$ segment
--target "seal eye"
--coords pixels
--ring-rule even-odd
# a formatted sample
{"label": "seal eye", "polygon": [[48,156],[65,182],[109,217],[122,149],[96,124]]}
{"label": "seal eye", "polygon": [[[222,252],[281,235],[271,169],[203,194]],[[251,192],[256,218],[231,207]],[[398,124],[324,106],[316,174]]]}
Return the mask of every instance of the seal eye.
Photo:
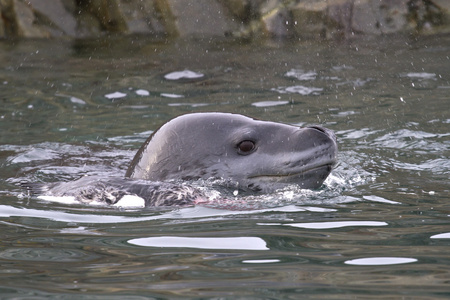
{"label": "seal eye", "polygon": [[237,145],[238,151],[239,153],[245,155],[250,154],[255,148],[255,144],[253,141],[247,140],[245,140],[241,142]]}

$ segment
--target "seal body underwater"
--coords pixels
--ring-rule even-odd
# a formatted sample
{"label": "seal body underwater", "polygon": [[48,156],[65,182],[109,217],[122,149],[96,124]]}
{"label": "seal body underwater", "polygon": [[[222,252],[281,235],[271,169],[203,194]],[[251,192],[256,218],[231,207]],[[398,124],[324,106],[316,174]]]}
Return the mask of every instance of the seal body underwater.
{"label": "seal body underwater", "polygon": [[[90,199],[109,199],[106,196],[96,197],[95,192],[100,184],[103,191],[108,190],[106,195],[117,195],[106,203],[115,203],[125,195],[136,195],[144,199],[145,206],[192,204],[202,198],[201,192],[193,190],[186,186],[178,189],[170,182],[187,182],[200,179],[222,179],[233,187],[254,192],[269,192],[294,184],[306,189],[315,189],[320,187],[331,171],[337,160],[337,145],[334,133],[330,130],[316,126],[302,128],[290,125],[253,119],[242,115],[226,113],[193,113],[179,116],[166,123],[150,136],[137,152],[126,173],[125,178],[107,179],[97,179],[91,187],[88,179],[81,178],[85,182],[72,182],[70,187],[56,184],[48,188],[45,194],[54,196],[68,194],[72,195],[88,203],[88,199],[80,198],[79,194],[89,194]],[[160,191],[178,191],[175,198],[180,199],[186,194],[186,199],[181,201],[170,201],[175,195],[168,196],[169,201],[160,201],[165,196],[163,192],[157,197],[150,192],[155,188]]]}

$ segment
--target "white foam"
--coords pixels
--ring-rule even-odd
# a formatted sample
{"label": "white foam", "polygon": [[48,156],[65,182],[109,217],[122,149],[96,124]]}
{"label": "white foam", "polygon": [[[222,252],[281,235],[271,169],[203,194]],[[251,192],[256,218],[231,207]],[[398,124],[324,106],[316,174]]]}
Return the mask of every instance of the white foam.
{"label": "white foam", "polygon": [[[133,195],[126,195],[121,198],[118,202],[111,206],[125,208],[141,208],[145,207],[145,201],[143,198]],[[64,204],[80,204],[80,201],[76,200],[75,196],[58,196],[42,195],[37,197],[38,199],[46,201]],[[100,201],[93,201],[86,204],[93,206],[107,206],[106,202]]]}
{"label": "white foam", "polygon": [[117,207],[126,208],[134,208],[138,207],[141,208],[145,207],[145,200],[142,198],[135,195],[125,195],[125,196],[121,198],[118,202],[113,205],[113,206]]}
{"label": "white foam", "polygon": [[44,195],[36,197],[39,199],[51,202],[53,202],[65,204],[74,204],[79,203],[75,198],[74,196],[55,196]]}

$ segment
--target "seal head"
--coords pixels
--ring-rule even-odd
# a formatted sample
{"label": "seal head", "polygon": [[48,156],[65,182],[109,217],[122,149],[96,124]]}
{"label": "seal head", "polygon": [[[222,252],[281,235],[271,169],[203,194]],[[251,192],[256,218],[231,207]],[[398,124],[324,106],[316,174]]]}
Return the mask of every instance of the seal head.
{"label": "seal head", "polygon": [[295,183],[303,188],[313,189],[320,187],[336,163],[337,149],[336,138],[332,131],[318,126],[302,128],[296,126],[257,120],[237,114],[219,113],[194,113],[180,116],[171,120],[154,132],[138,151],[126,173],[126,177],[156,181],[209,179],[214,178],[226,180],[245,190],[269,192]]}

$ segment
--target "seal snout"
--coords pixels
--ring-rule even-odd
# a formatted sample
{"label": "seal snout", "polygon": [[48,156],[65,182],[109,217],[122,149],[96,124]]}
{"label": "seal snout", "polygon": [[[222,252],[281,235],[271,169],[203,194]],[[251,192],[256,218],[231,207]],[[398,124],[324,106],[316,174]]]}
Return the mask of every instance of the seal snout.
{"label": "seal snout", "polygon": [[309,128],[317,130],[323,133],[333,140],[336,141],[336,137],[333,131],[329,129],[319,126],[311,126],[307,128]]}

